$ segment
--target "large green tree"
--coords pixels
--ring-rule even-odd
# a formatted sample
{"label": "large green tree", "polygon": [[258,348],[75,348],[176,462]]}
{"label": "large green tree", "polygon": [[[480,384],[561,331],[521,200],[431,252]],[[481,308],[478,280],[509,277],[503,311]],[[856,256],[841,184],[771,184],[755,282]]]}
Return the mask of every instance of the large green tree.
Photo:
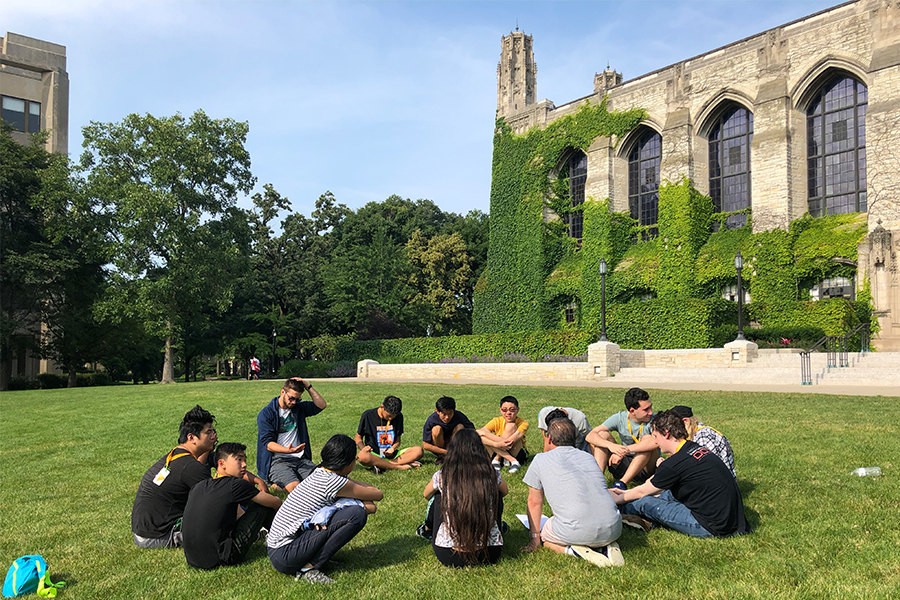
{"label": "large green tree", "polygon": [[122,293],[113,296],[112,306],[122,314],[139,313],[151,332],[166,339],[162,383],[174,382],[174,354],[177,346],[184,346],[184,336],[192,330],[191,323],[211,313],[221,313],[231,304],[234,277],[246,268],[246,250],[250,240],[246,214],[235,206],[239,193],[249,193],[254,183],[245,143],[249,124],[228,119],[212,119],[200,110],[187,119],[179,115],[161,118],[133,113],[117,123],[92,123],[83,129],[85,150],[80,163],[86,174],[87,191],[108,218],[117,249],[113,256],[115,277]]}

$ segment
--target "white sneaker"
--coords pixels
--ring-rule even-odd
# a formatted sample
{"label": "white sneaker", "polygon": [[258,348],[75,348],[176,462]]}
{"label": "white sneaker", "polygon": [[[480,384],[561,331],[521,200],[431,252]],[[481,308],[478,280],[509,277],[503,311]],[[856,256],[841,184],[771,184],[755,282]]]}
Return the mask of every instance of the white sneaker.
{"label": "white sneaker", "polygon": [[599,567],[608,567],[617,566],[604,554],[587,546],[575,545],[567,546],[567,550],[570,550],[573,555],[581,558]]}
{"label": "white sneaker", "polygon": [[508,472],[511,474],[515,473],[519,470],[521,466],[519,462],[515,462],[511,463]]}

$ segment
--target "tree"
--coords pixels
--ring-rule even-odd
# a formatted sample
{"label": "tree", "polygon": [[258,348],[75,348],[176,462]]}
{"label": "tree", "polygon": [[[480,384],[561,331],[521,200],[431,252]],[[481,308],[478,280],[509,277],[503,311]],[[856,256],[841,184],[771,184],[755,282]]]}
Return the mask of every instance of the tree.
{"label": "tree", "polygon": [[443,234],[427,239],[417,229],[406,245],[407,257],[412,268],[410,283],[414,291],[410,299],[411,305],[422,310],[424,322],[428,323],[429,334],[467,334],[471,332],[471,322],[472,306],[470,293],[472,278],[471,262],[465,242],[459,233]]}
{"label": "tree", "polygon": [[112,307],[128,315],[139,311],[150,333],[166,338],[162,383],[174,382],[174,350],[183,340],[187,325],[207,312],[222,313],[231,303],[234,277],[245,268],[249,233],[245,213],[234,206],[239,192],[249,193],[255,181],[250,172],[250,158],[245,146],[249,124],[228,119],[212,119],[199,110],[186,120],[180,114],[164,118],[131,114],[118,123],[92,123],[83,129],[85,151],[81,158],[81,168],[87,173],[87,191],[108,218],[116,246],[113,257],[117,282],[129,292],[113,296]]}

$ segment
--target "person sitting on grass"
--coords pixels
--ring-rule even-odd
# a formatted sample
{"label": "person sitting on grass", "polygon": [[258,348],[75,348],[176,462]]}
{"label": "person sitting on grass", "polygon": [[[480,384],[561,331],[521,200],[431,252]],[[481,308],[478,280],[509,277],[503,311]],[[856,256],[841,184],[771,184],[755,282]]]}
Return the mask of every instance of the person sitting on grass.
{"label": "person sitting on grass", "polygon": [[[214,569],[220,566],[239,564],[243,561],[251,545],[258,539],[260,530],[269,527],[282,501],[270,493],[265,485],[261,490],[245,479],[246,473],[246,446],[238,443],[222,443],[216,448],[215,457],[217,466],[216,477],[202,481],[191,489],[184,512],[182,534],[186,561],[190,566],[201,569]],[[248,505],[245,512],[240,505]]]}
{"label": "person sitting on grass", "polygon": [[[624,399],[626,410],[613,415],[602,424],[591,431],[586,439],[593,449],[593,454],[602,472],[608,468],[613,477],[617,480],[613,486],[619,489],[627,489],[628,483],[632,481],[643,482],[653,474],[660,453],[650,433],[650,422],[653,417],[652,404],[646,391],[637,387],[627,390]],[[616,444],[612,436],[611,431],[617,431],[622,444]]]}
{"label": "person sitting on grass", "polygon": [[[348,478],[356,463],[356,445],[349,436],[338,434],[331,437],[322,448],[320,465],[292,490],[276,514],[267,538],[268,554],[270,561],[276,570],[307,582],[329,584],[335,581],[321,571],[331,557],[363,529],[368,515],[376,512],[375,502],[383,498],[382,491],[371,485]],[[321,517],[323,508],[328,517]]]}
{"label": "person sitting on grass", "polygon": [[[189,493],[195,485],[211,478],[211,469],[217,467],[211,456],[217,441],[214,416],[198,405],[185,414],[179,428],[178,446],[166,454],[145,472],[138,487],[131,516],[133,539],[136,545],[142,548],[180,547],[182,543],[182,520]],[[262,488],[266,486],[265,481],[248,472],[245,479]]]}
{"label": "person sitting on grass", "polygon": [[[257,463],[259,476],[289,492],[315,469],[315,464],[311,461],[312,452],[309,446],[309,437],[306,418],[320,413],[327,405],[322,396],[308,383],[296,376],[285,381],[279,396],[275,397],[259,413],[257,419],[258,428]],[[302,401],[302,395],[305,390],[309,393],[311,401]]]}
{"label": "person sitting on grass", "polygon": [[[579,409],[548,406],[541,409],[538,416],[538,427],[542,433],[546,433],[549,423],[556,418],[568,418],[576,426],[576,437],[575,448],[591,453],[591,447],[585,440],[586,435],[591,431],[591,426],[585,414]],[[545,444],[543,452],[550,451],[546,443],[548,437],[544,436]]]}
{"label": "person sitting on grass", "polygon": [[[443,565],[458,568],[475,565],[496,563],[501,557],[503,542],[500,526],[503,507],[502,499],[508,492],[508,486],[489,461],[479,435],[473,430],[464,429],[455,434],[448,445],[442,468],[434,474],[424,490],[424,497],[430,500],[425,532],[434,532],[432,544],[435,555]],[[424,538],[428,533],[419,532]]]}
{"label": "person sitting on grass", "polygon": [[456,404],[454,399],[444,395],[436,401],[435,410],[427,419],[423,428],[423,448],[437,456],[436,463],[442,463],[448,445],[454,434],[465,428],[474,429],[472,422],[461,412],[456,410]]}
{"label": "person sitting on grass", "polygon": [[661,525],[694,537],[723,537],[751,532],[746,520],[742,498],[735,479],[723,461],[707,448],[687,439],[683,418],[672,409],[658,413],[652,424],[652,434],[661,451],[671,455],[659,465],[652,478],[643,484],[629,490],[610,489],[610,493],[616,503],[621,505],[623,524],[649,532],[654,525]]}
{"label": "person sitting on grass", "polygon": [[[732,476],[736,477],[734,455],[729,440],[719,432],[699,421],[694,415],[690,407],[680,405],[672,407],[672,411],[681,417],[684,423],[687,434],[687,438],[710,450],[724,462],[731,472]],[[657,462],[657,466],[662,461],[661,457]]]}
{"label": "person sitting on grass", "polygon": [[[535,455],[523,480],[528,487],[527,512],[531,540],[523,550],[527,552],[534,551],[542,544],[553,551],[579,557],[601,567],[624,565],[624,559],[616,541],[621,534],[622,520],[607,491],[605,476],[591,456],[575,448],[576,428],[570,420],[562,418],[550,421],[545,435],[548,451]],[[554,515],[542,524],[542,510],[545,497]]]}
{"label": "person sitting on grass", "polygon": [[402,401],[394,395],[388,395],[379,407],[366,410],[362,413],[354,440],[359,450],[357,460],[364,466],[372,468],[376,474],[388,470],[406,470],[421,466],[420,460],[424,454],[421,446],[415,446],[400,450],[400,442],[404,429],[404,421],[402,413]]}
{"label": "person sitting on grass", "polygon": [[500,411],[501,415],[491,420],[482,428],[477,430],[486,450],[492,457],[492,463],[495,469],[500,469],[504,460],[510,464],[509,473],[516,473],[527,458],[526,440],[525,435],[529,426],[528,422],[518,416],[519,410],[518,400],[512,396],[506,396],[500,400]]}

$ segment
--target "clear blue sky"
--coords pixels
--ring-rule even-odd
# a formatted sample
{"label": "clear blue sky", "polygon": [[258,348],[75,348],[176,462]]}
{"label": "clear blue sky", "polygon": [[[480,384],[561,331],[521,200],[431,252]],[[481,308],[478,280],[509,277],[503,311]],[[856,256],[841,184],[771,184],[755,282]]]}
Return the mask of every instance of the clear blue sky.
{"label": "clear blue sky", "polygon": [[215,118],[227,117],[250,122],[248,145],[259,189],[268,182],[291,200],[294,210],[309,215],[318,196],[328,190],[352,209],[394,194],[413,199],[430,198],[447,212],[489,211],[492,129],[496,107],[496,75],[501,36],[517,27],[533,36],[538,73],[537,96],[561,104],[592,93],[594,75],[609,64],[629,79],[838,4],[837,0],[715,1],[546,1],[442,2],[258,1],[0,0],[0,36],[9,31],[66,45],[70,88],[69,154],[76,159],[81,150],[81,127],[92,121],[116,121],[133,112],[164,116],[180,112],[187,116],[199,107]]}

